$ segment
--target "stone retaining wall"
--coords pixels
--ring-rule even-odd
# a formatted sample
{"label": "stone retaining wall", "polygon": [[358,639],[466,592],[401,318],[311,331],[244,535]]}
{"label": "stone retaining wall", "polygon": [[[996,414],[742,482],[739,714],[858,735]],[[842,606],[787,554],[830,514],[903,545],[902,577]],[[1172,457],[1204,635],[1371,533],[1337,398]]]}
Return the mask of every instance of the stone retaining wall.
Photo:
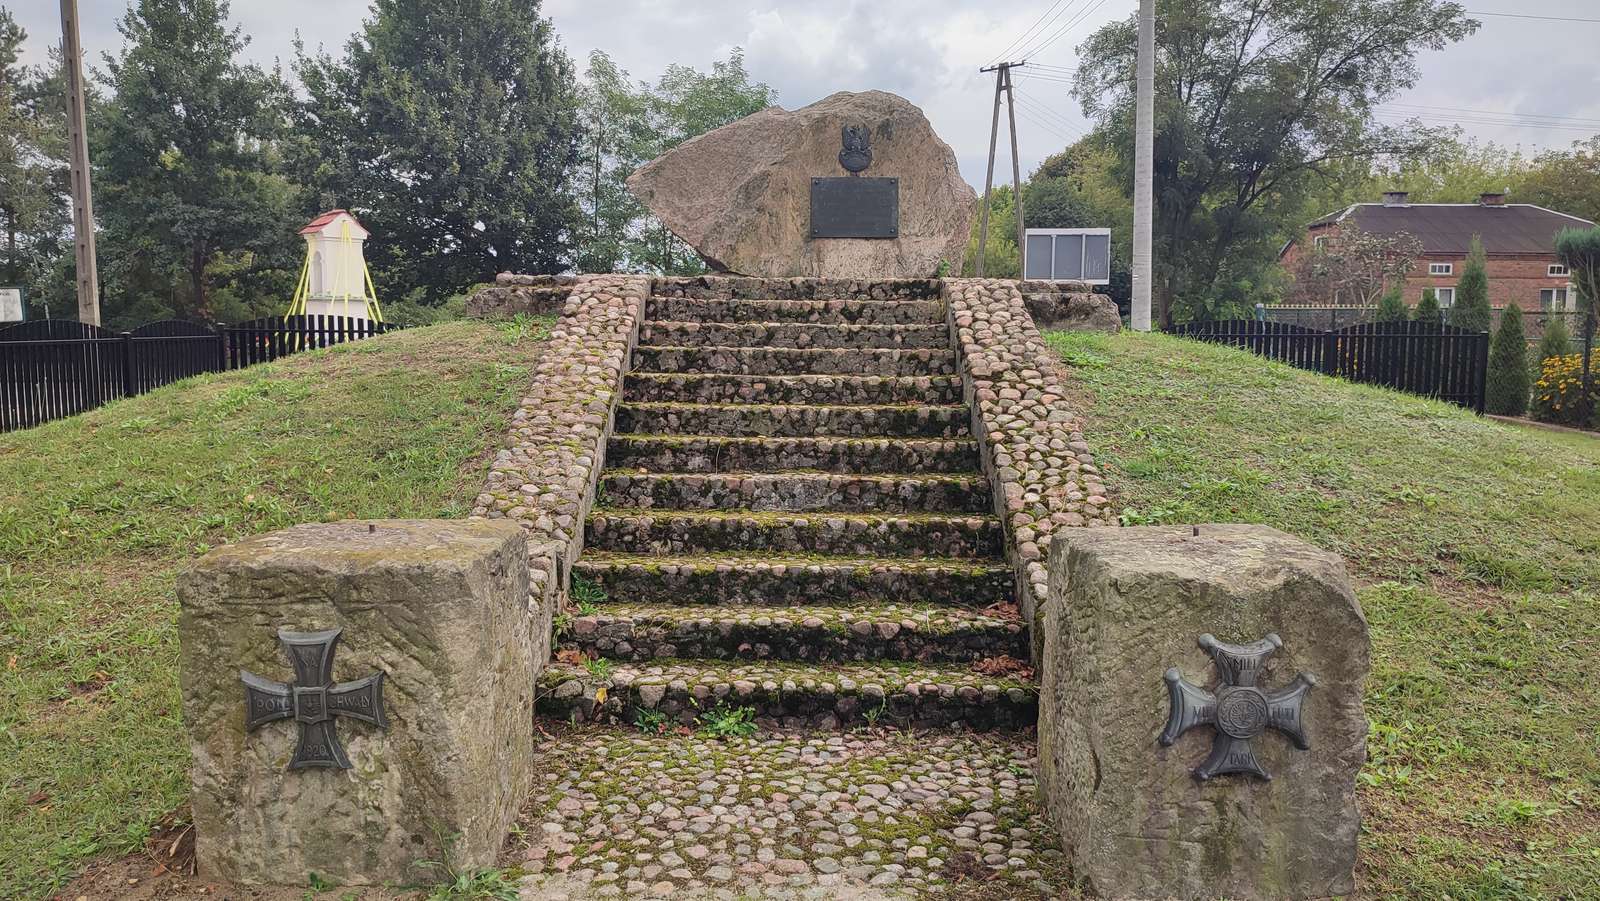
{"label": "stone retaining wall", "polygon": [[1007,533],[1007,555],[1018,575],[1017,595],[1025,621],[1032,623],[1048,592],[1047,556],[1051,535],[1061,528],[1114,526],[1117,522],[1076,412],[1069,406],[1057,356],[1044,342],[1029,313],[1018,282],[999,279],[948,279],[943,282],[949,324],[959,352],[963,389],[973,416],[972,433],[978,438],[983,469],[994,489],[994,501]]}
{"label": "stone retaining wall", "polygon": [[552,618],[567,581],[567,574],[582,548],[583,524],[592,501],[615,411],[622,394],[622,382],[652,281],[643,276],[575,276],[568,299],[535,367],[529,390],[514,415],[506,446],[496,454],[483,492],[477,497],[473,518],[507,518],[517,521],[527,533],[530,571],[530,610],[535,637],[547,660]]}
{"label": "stone retaining wall", "polygon": [[574,289],[585,276],[557,275],[523,275],[503,272],[497,277],[495,286],[479,291],[468,300],[466,310],[468,316],[474,318],[509,318],[519,314],[539,315],[560,312]]}
{"label": "stone retaining wall", "polygon": [[654,292],[660,298],[779,300],[928,300],[940,296],[940,281],[936,279],[896,279],[876,281],[832,278],[802,278],[778,279],[735,276],[708,275],[689,277],[663,277],[654,279]]}

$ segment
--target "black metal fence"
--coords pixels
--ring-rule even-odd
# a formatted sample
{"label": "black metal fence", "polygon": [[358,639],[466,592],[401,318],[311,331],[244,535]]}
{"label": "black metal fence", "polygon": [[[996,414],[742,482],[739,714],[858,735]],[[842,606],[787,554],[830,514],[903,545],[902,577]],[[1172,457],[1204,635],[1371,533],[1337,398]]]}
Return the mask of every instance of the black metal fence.
{"label": "black metal fence", "polygon": [[1489,334],[1443,325],[1417,322],[1363,323],[1328,332],[1287,323],[1236,320],[1185,324],[1173,328],[1173,334],[1238,347],[1293,366],[1361,383],[1372,384],[1449,401],[1482,413],[1484,406],[1489,343]]}
{"label": "black metal fence", "polygon": [[392,330],[392,326],[367,320],[330,316],[268,317],[233,326],[215,327],[173,319],[149,324],[129,332],[117,332],[69,320],[40,320],[0,329],[0,432],[26,428],[92,409],[117,398],[134,396],[192,375],[242,368],[302,351],[371,337]]}

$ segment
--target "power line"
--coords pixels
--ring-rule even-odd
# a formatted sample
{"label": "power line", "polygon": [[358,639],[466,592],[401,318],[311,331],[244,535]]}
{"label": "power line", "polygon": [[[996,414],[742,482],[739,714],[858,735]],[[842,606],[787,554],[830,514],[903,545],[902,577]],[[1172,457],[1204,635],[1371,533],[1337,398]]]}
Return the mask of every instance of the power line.
{"label": "power line", "polygon": [[1522,119],[1547,120],[1555,122],[1569,122],[1600,126],[1600,119],[1592,119],[1549,114],[1523,113],[1508,111],[1490,110],[1398,103],[1379,104],[1380,107],[1398,110],[1413,110],[1425,112],[1439,112],[1458,113]]}
{"label": "power line", "polygon": [[1038,43],[1028,50],[1024,55],[1031,56],[1039,54],[1088,18],[1106,4],[1107,0],[1099,0],[1093,6],[1085,9],[1071,21],[1065,24],[1042,43]]}
{"label": "power line", "polygon": [[1083,136],[1081,129],[1063,115],[1057,112],[1035,98],[1018,91],[1016,96],[1018,100],[1037,115],[1046,116],[1060,127],[1065,129],[1079,137]]}
{"label": "power line", "polygon": [[1468,16],[1484,16],[1577,23],[1583,23],[1600,24],[1600,18],[1593,18],[1571,17],[1530,14],[1507,13],[1478,11],[1467,11]]}
{"label": "power line", "polygon": [[[1088,0],[1072,0],[1067,5],[1062,7],[1054,13],[1033,38],[1036,43],[1046,32],[1055,27],[1057,22],[1073,11],[1073,7],[1078,6]],[[1024,57],[1028,55],[1025,51],[1019,51],[1019,55]],[[1021,45],[1024,48],[1028,46],[1028,42],[1024,41]]]}
{"label": "power line", "polygon": [[991,64],[1006,58],[1008,54],[1031,35],[1052,11],[1067,0],[1055,0],[1024,33],[1010,44],[991,60]]}

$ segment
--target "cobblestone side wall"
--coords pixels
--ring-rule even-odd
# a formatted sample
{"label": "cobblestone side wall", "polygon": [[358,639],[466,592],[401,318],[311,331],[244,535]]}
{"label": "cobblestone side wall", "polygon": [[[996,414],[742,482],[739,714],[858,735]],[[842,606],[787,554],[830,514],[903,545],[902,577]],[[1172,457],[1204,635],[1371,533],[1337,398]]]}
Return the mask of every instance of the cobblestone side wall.
{"label": "cobblestone side wall", "polygon": [[657,297],[704,299],[800,300],[924,300],[937,297],[940,289],[937,279],[892,279],[873,281],[852,279],[799,277],[786,279],[715,275],[688,277],[665,277],[654,279],[654,290]]}
{"label": "cobblestone side wall", "polygon": [[1079,415],[1068,404],[1058,356],[1045,344],[1029,313],[1017,281],[994,279],[946,279],[943,286],[948,318],[959,354],[964,393],[973,416],[972,431],[979,441],[982,467],[993,489],[994,501],[1005,526],[1007,556],[1017,573],[1019,602],[1025,622],[1032,623],[1048,592],[1047,555],[1053,533],[1062,528],[1115,526],[1116,522],[1101,476],[1083,434]]}
{"label": "cobblestone side wall", "polygon": [[495,286],[482,289],[467,300],[466,312],[469,317],[482,319],[507,318],[520,314],[538,315],[560,312],[582,276],[560,275],[522,275],[502,272],[497,278]]}
{"label": "cobblestone side wall", "polygon": [[579,276],[536,365],[528,392],[514,415],[506,446],[495,456],[484,490],[477,498],[473,518],[508,518],[516,521],[527,533],[530,571],[530,603],[535,639],[542,643],[541,665],[548,657],[551,621],[571,565],[581,551],[584,519],[592,500],[614,414],[622,393],[622,381],[652,282],[647,276]]}

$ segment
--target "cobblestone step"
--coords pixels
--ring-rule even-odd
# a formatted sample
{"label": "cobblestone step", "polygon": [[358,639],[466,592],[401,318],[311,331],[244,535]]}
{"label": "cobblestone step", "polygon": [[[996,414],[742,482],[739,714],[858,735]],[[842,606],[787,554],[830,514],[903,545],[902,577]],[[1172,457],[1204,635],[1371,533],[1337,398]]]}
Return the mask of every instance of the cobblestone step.
{"label": "cobblestone step", "polygon": [[[1017,730],[1033,725],[1037,719],[1036,687],[1021,680],[981,675],[962,665],[879,662],[834,664],[820,670],[807,664],[772,661],[731,663],[700,660],[660,660],[616,666],[603,678],[584,667],[558,663],[548,666],[537,681],[537,711],[543,715],[576,722],[636,723],[640,711],[660,711],[668,720],[695,726],[698,716],[720,704],[754,708],[757,717],[790,727],[841,728],[865,723],[899,727],[965,727],[977,730]],[[603,701],[596,703],[600,688],[606,688]]]}
{"label": "cobblestone step", "polygon": [[810,349],[747,347],[692,347],[638,346],[633,353],[634,369],[646,372],[697,372],[784,375],[820,374],[900,376],[907,375],[953,375],[957,373],[955,352],[948,349]]}
{"label": "cobblestone step", "polygon": [[653,297],[647,302],[646,317],[653,320],[712,322],[798,322],[824,324],[891,325],[900,324],[942,324],[945,318],[943,305],[937,301],[823,300],[718,300],[687,298]]}
{"label": "cobblestone step", "polygon": [[752,554],[650,555],[586,551],[574,566],[575,575],[595,584],[613,601],[636,604],[721,604],[780,606],[862,604],[879,602],[886,598],[914,598],[923,603],[982,608],[1013,599],[1013,572],[1002,562],[988,563],[948,558],[914,557],[844,557]]}
{"label": "cobblestone step", "polygon": [[956,558],[999,558],[1002,553],[1002,530],[997,517],[940,513],[893,514],[873,513],[802,513],[621,509],[597,509],[586,523],[585,547],[594,550],[641,554],[693,554],[743,551],[864,556],[915,556],[920,554]]}
{"label": "cobblestone step", "polygon": [[801,437],[805,436],[963,438],[970,434],[970,413],[965,406],[861,405],[832,406],[816,405],[629,403],[619,405],[614,421],[617,433],[721,435],[748,437]]}
{"label": "cobblestone step", "polygon": [[703,474],[695,473],[644,473],[609,468],[602,474],[599,495],[605,506],[682,510],[735,510],[795,512],[830,511],[845,513],[989,513],[992,509],[988,480],[976,475],[866,475],[802,472]]}
{"label": "cobblestone step", "polygon": [[880,325],[789,323],[730,323],[656,320],[643,322],[638,343],[643,346],[691,347],[700,346],[788,348],[845,348],[856,349],[901,348],[946,349],[951,347],[949,328],[943,324],[902,324]]}
{"label": "cobblestone step", "polygon": [[970,439],[914,439],[821,437],[787,438],[622,434],[612,436],[607,447],[607,463],[615,467],[653,471],[716,472],[816,469],[847,473],[917,472],[924,473],[975,473],[979,464],[976,443]]}
{"label": "cobblestone step", "polygon": [[843,607],[704,606],[604,604],[597,612],[572,619],[565,629],[559,647],[582,651],[586,656],[629,661],[682,657],[727,660],[784,660],[822,662],[882,660],[934,662],[970,662],[1003,654],[1022,659],[1029,654],[1022,625],[1016,617],[963,608],[892,604]]}
{"label": "cobblestone step", "polygon": [[875,376],[797,375],[792,376],[697,373],[636,373],[625,377],[625,400],[633,402],[795,404],[872,405],[924,404],[937,405],[960,404],[963,400],[961,380],[953,376]]}

